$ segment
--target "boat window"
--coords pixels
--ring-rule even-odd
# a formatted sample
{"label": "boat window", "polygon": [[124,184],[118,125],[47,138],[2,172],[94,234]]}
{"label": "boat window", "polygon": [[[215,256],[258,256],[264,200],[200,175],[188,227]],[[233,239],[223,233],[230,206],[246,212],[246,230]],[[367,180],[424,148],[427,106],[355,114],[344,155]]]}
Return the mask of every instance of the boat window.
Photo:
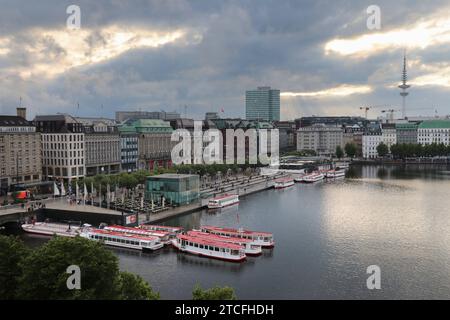
{"label": "boat window", "polygon": [[238,255],[238,250],[232,250],[231,253],[233,255]]}
{"label": "boat window", "polygon": [[219,251],[219,248],[218,247],[214,247],[215,252],[216,251]]}
{"label": "boat window", "polygon": [[199,246],[200,249],[203,249],[204,247],[203,243],[202,245],[201,243]]}

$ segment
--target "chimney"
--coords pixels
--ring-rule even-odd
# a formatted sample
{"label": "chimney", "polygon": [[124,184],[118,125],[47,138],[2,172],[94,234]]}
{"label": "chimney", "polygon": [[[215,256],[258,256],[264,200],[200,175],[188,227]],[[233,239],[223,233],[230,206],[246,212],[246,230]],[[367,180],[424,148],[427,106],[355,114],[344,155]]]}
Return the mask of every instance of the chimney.
{"label": "chimney", "polygon": [[26,119],[26,108],[22,107],[19,107],[15,110],[17,110],[17,116]]}

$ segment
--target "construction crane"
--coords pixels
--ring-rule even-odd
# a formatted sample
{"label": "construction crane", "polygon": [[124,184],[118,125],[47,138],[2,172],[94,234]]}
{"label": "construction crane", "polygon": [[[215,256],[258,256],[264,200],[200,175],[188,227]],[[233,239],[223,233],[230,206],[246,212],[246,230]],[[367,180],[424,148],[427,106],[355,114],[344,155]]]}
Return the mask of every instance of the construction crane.
{"label": "construction crane", "polygon": [[[404,110],[401,109],[386,109],[388,110],[383,110],[380,112],[385,113],[390,113],[390,119],[393,120],[393,119],[394,112],[399,112]],[[423,107],[425,108],[420,108],[408,109],[408,111],[421,110],[434,110],[436,115],[438,110],[433,107]]]}
{"label": "construction crane", "polygon": [[368,115],[368,111],[371,109],[385,107],[383,108],[388,108],[391,106],[383,105],[377,105],[373,106],[366,106],[360,107],[360,110],[364,110],[365,112],[365,117],[367,120]]}

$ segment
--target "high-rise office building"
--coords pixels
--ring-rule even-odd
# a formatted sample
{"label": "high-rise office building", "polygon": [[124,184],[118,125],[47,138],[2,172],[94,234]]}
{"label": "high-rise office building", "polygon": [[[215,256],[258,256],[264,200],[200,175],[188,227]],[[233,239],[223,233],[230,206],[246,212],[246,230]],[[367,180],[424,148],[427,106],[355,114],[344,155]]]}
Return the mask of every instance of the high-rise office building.
{"label": "high-rise office building", "polygon": [[259,87],[255,90],[246,91],[246,119],[249,120],[276,121],[280,121],[280,90],[275,89],[271,89],[271,87]]}

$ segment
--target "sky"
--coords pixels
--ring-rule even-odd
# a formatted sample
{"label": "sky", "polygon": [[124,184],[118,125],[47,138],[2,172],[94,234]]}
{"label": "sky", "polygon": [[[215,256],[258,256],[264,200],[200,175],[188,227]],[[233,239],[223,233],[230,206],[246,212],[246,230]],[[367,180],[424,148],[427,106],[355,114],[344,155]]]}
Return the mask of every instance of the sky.
{"label": "sky", "polygon": [[[203,118],[205,112],[219,112],[222,117],[245,117],[245,91],[261,86],[269,86],[281,90],[281,118],[285,120],[314,115],[365,115],[360,106],[374,106],[369,112],[369,117],[380,116],[383,110],[393,109],[400,117],[401,99],[399,93],[403,56],[406,51],[410,93],[407,99],[407,115],[450,115],[450,3],[446,1],[397,1],[245,0],[206,0],[62,1],[0,0],[0,114],[13,114],[18,104],[27,107],[29,120],[37,114],[69,113],[73,115],[114,117],[114,111],[138,110],[147,111],[176,111],[194,118]],[[66,12],[69,5],[78,5],[81,13],[79,30],[68,28],[67,21],[71,14]],[[366,10],[371,4],[380,7],[380,29],[368,29],[367,22],[373,15]]]}

